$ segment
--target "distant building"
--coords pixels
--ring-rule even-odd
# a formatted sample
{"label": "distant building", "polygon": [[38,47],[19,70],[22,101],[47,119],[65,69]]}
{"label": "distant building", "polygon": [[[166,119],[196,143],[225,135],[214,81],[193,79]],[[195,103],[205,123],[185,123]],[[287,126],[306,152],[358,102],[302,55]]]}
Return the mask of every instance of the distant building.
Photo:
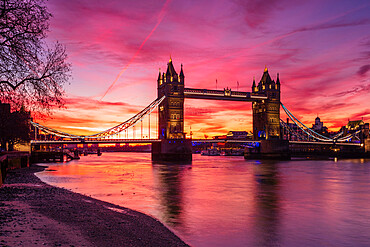
{"label": "distant building", "polygon": [[227,135],[221,135],[219,136],[213,136],[212,138],[216,140],[223,140],[227,139]]}
{"label": "distant building", "polygon": [[360,140],[362,140],[368,138],[369,138],[369,123],[364,123],[364,121],[362,120],[354,120],[350,121],[350,119],[345,127],[344,125],[340,130],[341,131],[343,131],[343,136],[345,136],[349,134],[353,134],[354,133],[359,132],[359,136]]}
{"label": "distant building", "polygon": [[4,117],[5,116],[9,116],[10,114],[10,104],[6,103],[1,103],[1,100],[0,102],[0,116]]}
{"label": "distant building", "polygon": [[324,123],[320,121],[320,119],[318,116],[315,120],[315,124],[313,124],[311,129],[316,132],[320,134],[324,134],[324,135],[328,134],[328,128],[324,126]]}
{"label": "distant building", "polygon": [[252,140],[253,138],[253,134],[246,131],[229,131],[226,135],[214,136],[213,139],[220,140],[226,140],[224,139],[233,140]]}
{"label": "distant building", "polygon": [[10,118],[11,113],[10,110],[10,104],[5,103],[1,103],[1,100],[0,102],[0,153],[2,150],[6,150],[7,142],[6,137],[8,134],[8,133],[7,126],[8,128],[7,122]]}
{"label": "distant building", "polygon": [[246,131],[229,131],[227,134],[227,139],[237,140],[241,140],[252,139],[253,135],[254,134],[249,133]]}
{"label": "distant building", "polygon": [[365,127],[365,125],[369,125],[369,123],[366,124],[362,121],[364,120],[355,120],[353,121],[348,121],[347,125],[344,127],[349,131],[356,131],[362,129],[366,128]]}
{"label": "distant building", "polygon": [[286,126],[287,126],[289,130],[282,128],[282,133],[283,139],[287,140],[296,141],[302,140],[306,138],[307,136],[307,134],[300,128],[295,123],[291,123],[289,122],[289,118],[287,118],[286,122]]}
{"label": "distant building", "polygon": [[0,150],[17,151],[29,151],[30,149],[29,141],[30,137],[30,126],[29,122],[31,118],[30,112],[26,111],[22,105],[19,110],[11,112],[11,107],[9,103],[0,103]]}

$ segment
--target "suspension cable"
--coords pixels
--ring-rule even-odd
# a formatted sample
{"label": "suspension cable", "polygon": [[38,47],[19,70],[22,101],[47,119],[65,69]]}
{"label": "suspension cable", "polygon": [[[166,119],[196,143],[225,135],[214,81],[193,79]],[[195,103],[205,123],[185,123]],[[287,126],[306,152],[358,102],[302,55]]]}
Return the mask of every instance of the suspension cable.
{"label": "suspension cable", "polygon": [[280,122],[283,127],[284,128],[286,129],[293,135],[300,138],[301,139],[305,139],[305,137],[300,133],[290,128],[290,126],[281,119],[280,118]]}
{"label": "suspension cable", "polygon": [[348,135],[344,137],[337,139],[337,141],[347,141],[352,138],[354,137],[358,138],[356,135],[362,131],[360,130],[359,130],[354,133]]}
{"label": "suspension cable", "polygon": [[[316,137],[317,136],[314,136],[310,133],[304,129],[295,121],[295,117],[291,117],[293,116],[290,112],[286,110],[285,113],[286,111],[286,113],[295,124],[305,133],[309,136],[310,136],[315,139],[318,140],[328,142],[326,141],[331,141],[329,138],[329,140]],[[282,105],[284,110],[286,109],[283,105],[282,103]],[[303,123],[302,125],[307,128]]]}
{"label": "suspension cable", "polygon": [[[296,123],[297,122],[293,120],[295,119],[308,130],[308,131],[313,133],[317,135],[325,140],[326,139],[328,141],[333,141],[333,139],[329,138],[318,133],[312,130],[305,125],[290,112],[283,104],[282,102],[281,104],[284,110],[292,120],[293,121]],[[309,135],[312,137],[316,139],[321,139],[312,135]],[[308,134],[306,131],[304,132]],[[297,125],[299,126],[298,123]]]}
{"label": "suspension cable", "polygon": [[77,135],[71,134],[50,128],[31,121],[31,124],[42,131],[56,136],[64,138],[79,139],[83,139],[87,138],[94,139],[98,139],[107,137],[112,136],[121,132],[129,128],[130,127],[134,127],[138,122],[140,120],[144,119],[146,115],[152,112],[158,105],[162,103],[166,96],[162,96],[164,97],[158,98],[137,114],[131,118],[124,122],[107,130],[94,134],[85,136],[81,135]]}
{"label": "suspension cable", "polygon": [[[333,138],[329,138],[322,135],[316,132],[309,128],[305,125],[297,118],[281,103],[280,103],[285,112],[294,123],[305,133],[315,139],[320,141],[327,142],[331,141],[335,143],[336,142],[344,142],[354,137],[358,138],[357,134],[361,132],[361,130],[359,130],[354,133],[341,137],[339,137],[345,133],[342,131],[334,136]],[[287,124],[282,120],[280,118],[280,120],[283,124],[285,128],[289,128],[288,131],[293,132]],[[297,122],[298,122],[307,129],[307,131],[300,126]]]}

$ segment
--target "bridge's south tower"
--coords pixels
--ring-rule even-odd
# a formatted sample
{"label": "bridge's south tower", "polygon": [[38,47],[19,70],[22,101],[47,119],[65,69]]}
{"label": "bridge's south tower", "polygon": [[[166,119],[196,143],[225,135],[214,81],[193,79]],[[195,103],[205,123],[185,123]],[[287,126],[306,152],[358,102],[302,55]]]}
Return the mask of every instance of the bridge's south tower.
{"label": "bridge's south tower", "polygon": [[266,100],[260,100],[252,103],[253,115],[253,130],[254,140],[264,140],[281,139],[280,136],[280,85],[279,74],[277,74],[276,82],[272,80],[268,72],[268,68],[265,68],[263,75],[257,86],[254,79],[253,81],[252,90],[252,94],[263,93],[269,98]]}
{"label": "bridge's south tower", "polygon": [[159,139],[181,139],[185,138],[184,129],[184,75],[183,70],[181,64],[181,70],[179,76],[176,72],[172,63],[172,59],[170,59],[167,65],[167,69],[166,73],[159,73],[158,80],[158,97],[166,96],[165,100],[159,105],[159,127],[158,131],[159,135]]}

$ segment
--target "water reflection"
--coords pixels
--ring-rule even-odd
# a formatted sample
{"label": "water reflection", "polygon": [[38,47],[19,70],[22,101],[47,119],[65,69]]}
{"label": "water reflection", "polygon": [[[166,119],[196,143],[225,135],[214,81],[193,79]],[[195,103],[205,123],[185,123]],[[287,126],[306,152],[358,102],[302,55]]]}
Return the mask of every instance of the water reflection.
{"label": "water reflection", "polygon": [[253,173],[255,178],[256,186],[254,196],[256,216],[255,221],[255,227],[256,231],[255,236],[255,246],[270,246],[279,245],[279,231],[278,233],[280,214],[280,183],[277,162],[271,161],[264,161],[263,163],[253,165]]}
{"label": "water reflection", "polygon": [[370,212],[368,205],[370,200],[369,186],[370,160],[365,160],[311,161],[298,160],[279,162],[270,161],[266,162],[248,161],[241,157],[193,156],[192,164],[160,164],[151,162],[150,154],[120,153],[107,153],[99,157],[84,156],[79,161],[67,163],[49,164],[51,169],[56,171],[45,171],[40,175],[44,181],[104,200],[149,214],[157,218],[192,246],[291,246],[369,246]]}
{"label": "water reflection", "polygon": [[153,173],[155,177],[156,181],[156,187],[159,194],[159,200],[162,216],[161,218],[165,220],[164,224],[165,223],[172,226],[181,226],[183,223],[182,215],[184,203],[183,200],[183,177],[188,170],[191,169],[191,164],[185,164],[153,163]]}

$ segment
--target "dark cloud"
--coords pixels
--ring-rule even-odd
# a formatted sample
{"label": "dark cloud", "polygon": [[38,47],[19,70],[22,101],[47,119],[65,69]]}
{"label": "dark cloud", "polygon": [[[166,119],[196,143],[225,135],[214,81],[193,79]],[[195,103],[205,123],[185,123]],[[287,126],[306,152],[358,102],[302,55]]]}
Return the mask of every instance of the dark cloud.
{"label": "dark cloud", "polygon": [[327,29],[340,28],[356,26],[369,25],[370,23],[370,19],[360,19],[362,20],[346,21],[337,21],[325,23],[323,23],[315,25],[302,27],[293,31],[292,32],[292,33],[310,31],[323,30]]}
{"label": "dark cloud", "polygon": [[244,18],[245,21],[250,28],[258,28],[262,26],[273,17],[273,15],[276,11],[280,10],[283,3],[287,1],[283,0],[246,0],[248,1],[242,0],[236,0],[239,10],[243,12]]}
{"label": "dark cloud", "polygon": [[340,92],[333,95],[335,97],[353,96],[353,95],[365,92],[370,92],[370,84],[366,85],[361,85],[357,86],[352,89]]}
{"label": "dark cloud", "polygon": [[370,64],[365,65],[361,66],[357,72],[358,75],[362,77],[364,77],[366,74],[370,69]]}
{"label": "dark cloud", "polygon": [[337,102],[337,100],[335,100],[333,101],[322,105],[318,108],[315,109],[320,109],[322,111],[329,111],[341,109],[345,109],[344,108],[349,106],[351,104],[349,104],[345,102]]}

